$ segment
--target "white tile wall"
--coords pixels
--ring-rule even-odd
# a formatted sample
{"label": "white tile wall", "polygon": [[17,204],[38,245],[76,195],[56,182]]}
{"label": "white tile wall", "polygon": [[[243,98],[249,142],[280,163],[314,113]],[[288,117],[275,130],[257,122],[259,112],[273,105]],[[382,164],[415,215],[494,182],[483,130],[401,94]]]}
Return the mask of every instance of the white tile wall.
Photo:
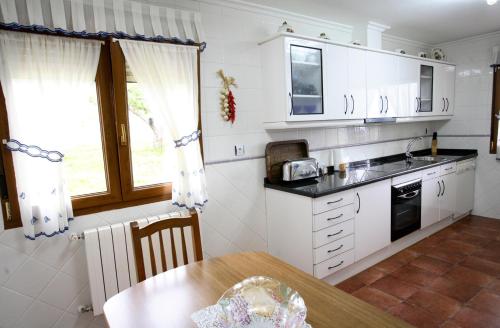
{"label": "white tile wall", "polygon": [[[202,117],[205,157],[209,164],[206,168],[210,200],[201,218],[203,249],[205,258],[241,251],[267,249],[265,205],[263,182],[265,167],[263,155],[266,142],[304,137],[310,142],[313,155],[327,163],[329,156],[328,147],[411,137],[433,131],[433,125],[429,123],[334,129],[321,129],[266,132],[261,127],[261,116],[267,108],[262,100],[260,61],[257,42],[276,29],[285,18],[294,26],[297,32],[315,35],[325,31],[332,39],[345,42],[351,39],[350,31],[333,27],[329,29],[324,22],[315,24],[313,19],[307,25],[302,18],[294,22],[294,17],[284,17],[278,12],[261,13],[247,9],[224,8],[210,0],[195,1],[169,1],[201,10],[209,47],[202,55]],[[164,202],[77,217],[71,224],[68,234],[34,240],[25,239],[20,229],[0,231],[0,327],[104,327],[105,323],[102,317],[93,318],[91,314],[79,314],[77,310],[79,305],[91,304],[87,277],[83,241],[68,241],[67,235],[72,232],[81,232],[86,229],[141,217],[151,216],[174,210],[168,203]],[[240,88],[235,90],[237,106],[237,122],[233,125],[221,121],[218,112],[218,81],[214,72],[221,68],[236,78]],[[346,160],[356,160],[402,152],[407,140],[364,145],[352,146],[342,149]],[[238,143],[245,145],[247,160],[214,164],[215,161],[234,160],[233,146]],[[429,146],[427,141],[418,147]]]}
{"label": "white tile wall", "polygon": [[500,44],[500,30],[499,32],[440,45],[450,61],[457,64],[455,115],[452,120],[445,123],[438,124],[438,135],[449,135],[449,137],[439,138],[440,147],[461,148],[471,148],[478,149],[479,155],[477,162],[476,175],[474,214],[500,219],[500,204],[497,199],[500,192],[500,161],[495,160],[495,155],[489,155],[489,147],[490,121],[492,96],[492,70],[489,66],[492,62],[492,47]]}

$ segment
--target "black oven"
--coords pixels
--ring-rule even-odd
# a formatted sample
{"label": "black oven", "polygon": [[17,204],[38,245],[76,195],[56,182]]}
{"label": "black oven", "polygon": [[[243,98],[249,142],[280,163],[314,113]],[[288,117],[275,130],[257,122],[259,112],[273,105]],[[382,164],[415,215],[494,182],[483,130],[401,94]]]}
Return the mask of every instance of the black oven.
{"label": "black oven", "polygon": [[391,191],[391,241],[397,240],[421,228],[421,194],[422,184],[421,180],[414,180],[412,181],[392,186]]}

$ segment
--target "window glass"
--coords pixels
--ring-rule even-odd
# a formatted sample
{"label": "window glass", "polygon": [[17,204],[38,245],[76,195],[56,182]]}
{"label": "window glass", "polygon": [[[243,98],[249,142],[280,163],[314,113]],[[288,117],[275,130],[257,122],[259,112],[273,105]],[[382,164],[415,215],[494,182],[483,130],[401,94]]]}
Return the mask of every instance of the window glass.
{"label": "window glass", "polygon": [[61,140],[63,152],[65,156],[63,161],[65,170],[66,182],[71,196],[78,196],[108,191],[107,185],[104,162],[100,116],[97,98],[96,85],[93,83],[81,87],[81,98],[73,102],[74,108],[69,109],[61,114],[61,122],[64,122],[66,131],[64,140]]}
{"label": "window glass", "polygon": [[148,107],[140,87],[134,80],[128,69],[127,76],[127,86],[128,114],[130,134],[130,144],[131,160],[133,184],[134,188],[165,183],[171,181],[171,164],[167,160],[170,156],[173,150],[173,141],[165,138],[165,127],[161,125],[162,119]]}

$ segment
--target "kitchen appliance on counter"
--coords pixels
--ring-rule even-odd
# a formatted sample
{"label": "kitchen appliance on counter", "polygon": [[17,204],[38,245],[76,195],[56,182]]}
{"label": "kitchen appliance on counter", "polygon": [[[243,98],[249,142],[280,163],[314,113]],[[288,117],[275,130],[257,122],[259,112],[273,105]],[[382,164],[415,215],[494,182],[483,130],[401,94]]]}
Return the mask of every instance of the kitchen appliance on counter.
{"label": "kitchen appliance on counter", "polygon": [[306,139],[295,140],[271,142],[266,145],[265,156],[266,162],[267,182],[278,184],[285,182],[289,182],[310,179],[320,176],[320,171],[326,171],[326,168],[322,169],[316,159],[309,157],[309,149],[307,140]]}
{"label": "kitchen appliance on counter", "polygon": [[422,179],[414,180],[392,186],[391,191],[391,241],[397,240],[421,228],[421,201]]}
{"label": "kitchen appliance on counter", "polygon": [[319,164],[317,160],[313,158],[301,158],[303,159],[288,160],[283,163],[282,170],[282,180],[287,182],[294,181],[311,178],[315,178],[319,176],[320,169]]}

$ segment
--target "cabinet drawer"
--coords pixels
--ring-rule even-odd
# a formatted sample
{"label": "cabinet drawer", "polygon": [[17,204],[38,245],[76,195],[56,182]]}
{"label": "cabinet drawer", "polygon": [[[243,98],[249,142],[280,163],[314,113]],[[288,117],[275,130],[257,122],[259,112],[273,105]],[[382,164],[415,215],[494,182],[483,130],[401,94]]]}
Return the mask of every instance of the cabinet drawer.
{"label": "cabinet drawer", "polygon": [[354,216],[354,208],[353,204],[349,204],[340,208],[314,215],[313,220],[313,231],[317,231],[340,223],[353,218]]}
{"label": "cabinet drawer", "polygon": [[440,176],[440,167],[438,166],[439,167],[435,167],[428,169],[422,171],[422,179],[423,181],[427,181]]}
{"label": "cabinet drawer", "polygon": [[321,279],[329,275],[354,263],[354,251],[353,250],[346,252],[334,257],[314,266],[314,277]]}
{"label": "cabinet drawer", "polygon": [[313,233],[313,243],[314,249],[324,245],[336,240],[340,239],[353,233],[354,231],[354,220],[349,220],[330,227],[321,230]]}
{"label": "cabinet drawer", "polygon": [[318,248],[314,250],[314,263],[317,264],[347,251],[351,250],[354,246],[354,235],[350,235],[346,237],[335,241]]}
{"label": "cabinet drawer", "polygon": [[337,208],[353,203],[354,199],[354,193],[353,189],[348,191],[342,192],[314,199],[313,202],[313,214],[317,214],[331,210]]}
{"label": "cabinet drawer", "polygon": [[411,181],[422,179],[422,171],[418,171],[416,172],[415,172],[392,178],[392,185],[396,185],[404,183]]}
{"label": "cabinet drawer", "polygon": [[445,175],[456,172],[456,162],[451,163],[445,164],[440,166],[440,171],[441,175]]}

